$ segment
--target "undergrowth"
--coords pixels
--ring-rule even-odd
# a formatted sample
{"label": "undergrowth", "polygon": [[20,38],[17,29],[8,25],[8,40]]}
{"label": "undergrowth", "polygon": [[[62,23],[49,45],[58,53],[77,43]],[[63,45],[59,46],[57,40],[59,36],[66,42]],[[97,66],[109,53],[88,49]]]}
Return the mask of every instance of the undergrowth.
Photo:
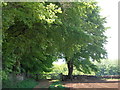
{"label": "undergrowth", "polygon": [[27,79],[20,82],[16,82],[18,83],[8,80],[3,81],[2,88],[33,88],[39,83],[32,79]]}

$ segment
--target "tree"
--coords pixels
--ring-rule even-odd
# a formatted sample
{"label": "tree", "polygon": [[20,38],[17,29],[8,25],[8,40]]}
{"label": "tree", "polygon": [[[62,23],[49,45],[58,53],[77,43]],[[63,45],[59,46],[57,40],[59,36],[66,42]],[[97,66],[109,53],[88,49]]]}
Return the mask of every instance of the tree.
{"label": "tree", "polygon": [[2,5],[3,13],[2,12],[3,17],[3,42],[3,46],[2,50],[3,54],[3,70],[5,70],[7,72],[17,72],[19,73],[24,71],[34,73],[39,71],[40,72],[44,72],[49,71],[48,68],[52,67],[52,63],[55,59],[54,55],[50,54],[53,52],[47,52],[48,46],[51,41],[48,37],[48,30],[50,29],[50,25],[53,24],[60,24],[60,21],[57,16],[58,13],[62,13],[61,8],[56,5],[51,3],[47,3],[25,2],[9,2],[5,3],[2,3],[3,7]]}
{"label": "tree", "polygon": [[120,73],[120,67],[119,69],[120,66],[118,64],[118,60],[103,60],[105,61],[101,61],[101,63],[96,63],[98,62],[94,63],[98,66],[99,71],[95,73],[97,74],[95,75],[101,75],[99,76],[104,75],[119,75]]}
{"label": "tree", "polygon": [[23,68],[26,72],[30,72],[34,73],[40,71],[40,72],[49,71],[49,69],[48,68],[52,66],[52,62],[56,60],[59,57],[64,57],[66,61],[68,68],[68,75],[70,79],[73,71],[73,66],[74,66],[79,70],[83,71],[84,72],[90,72],[90,70],[96,70],[96,66],[89,60],[94,60],[101,61],[99,60],[105,58],[106,54],[106,52],[104,48],[104,44],[106,41],[106,37],[104,34],[105,28],[103,24],[105,23],[105,18],[101,18],[99,14],[99,8],[96,4],[95,2],[68,2],[70,3],[64,2],[57,2],[53,3],[47,2],[40,3],[16,2],[15,3],[11,2],[12,3],[3,3],[3,58],[3,69],[7,71],[12,70],[11,72],[16,71],[22,71],[21,68]]}
{"label": "tree", "polygon": [[100,62],[100,59],[106,58],[106,51],[104,47],[104,45],[106,42],[106,37],[104,34],[104,33],[106,29],[104,26],[105,20],[105,18],[103,18],[99,15],[100,9],[97,5],[97,3],[95,2],[75,2],[73,3],[63,3],[63,14],[62,21],[64,26],[63,27],[65,31],[66,36],[64,39],[64,43],[62,44],[64,48],[62,52],[63,55],[66,61],[68,68],[68,77],[71,78],[73,70],[73,66],[75,66],[78,70],[86,73],[90,73],[90,71],[97,71],[97,69],[96,65],[93,64],[92,61],[96,61]]}

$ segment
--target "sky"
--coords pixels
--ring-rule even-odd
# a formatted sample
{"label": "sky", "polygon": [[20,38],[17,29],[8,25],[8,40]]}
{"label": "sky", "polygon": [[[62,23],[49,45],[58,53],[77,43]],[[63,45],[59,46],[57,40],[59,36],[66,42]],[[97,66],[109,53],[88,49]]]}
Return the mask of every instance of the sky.
{"label": "sky", "polygon": [[102,10],[100,14],[103,16],[108,17],[106,19],[107,23],[108,24],[104,25],[111,28],[107,30],[105,34],[106,36],[107,34],[108,40],[107,38],[108,42],[105,46],[106,49],[108,54],[108,59],[113,60],[118,59],[118,3],[120,0],[96,0],[98,1],[98,5],[100,6]]}
{"label": "sky", "polygon": [[[101,16],[106,17],[107,24],[106,22],[105,26],[108,27],[110,27],[110,29],[107,29],[105,33],[105,34],[108,38],[107,41],[108,41],[106,45],[105,46],[106,51],[107,51],[109,61],[110,60],[114,60],[118,59],[118,3],[120,0],[96,0],[98,3],[98,7],[99,5],[101,9],[100,14]],[[59,59],[58,62],[55,62],[53,63],[60,64],[64,63],[62,59]]]}

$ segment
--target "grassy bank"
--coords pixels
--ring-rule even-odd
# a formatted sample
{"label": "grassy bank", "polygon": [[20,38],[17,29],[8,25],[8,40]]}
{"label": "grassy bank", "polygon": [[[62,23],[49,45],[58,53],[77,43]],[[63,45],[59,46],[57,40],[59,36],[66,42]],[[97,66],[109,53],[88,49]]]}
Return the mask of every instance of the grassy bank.
{"label": "grassy bank", "polygon": [[60,81],[55,81],[49,86],[49,90],[57,90],[59,87],[59,90],[63,90],[67,87],[64,87]]}
{"label": "grassy bank", "polygon": [[3,81],[2,89],[3,88],[33,88],[39,83],[32,79],[27,79],[16,83],[12,81],[8,80]]}

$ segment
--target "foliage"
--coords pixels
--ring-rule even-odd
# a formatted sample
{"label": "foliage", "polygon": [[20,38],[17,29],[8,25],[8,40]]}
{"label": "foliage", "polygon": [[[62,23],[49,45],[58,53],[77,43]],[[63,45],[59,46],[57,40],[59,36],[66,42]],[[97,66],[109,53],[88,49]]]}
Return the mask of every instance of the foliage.
{"label": "foliage", "polygon": [[2,3],[2,7],[3,11],[2,15],[3,17],[2,22],[3,20],[3,46],[2,50],[3,56],[3,69],[7,72],[11,72],[22,73],[20,72],[29,73],[41,73],[48,72],[51,70],[52,64],[58,58],[65,58],[66,62],[68,65],[68,73],[72,74],[73,66],[75,66],[78,70],[83,72],[85,73],[89,73],[92,71],[97,71],[97,67],[93,64],[91,60],[99,62],[101,58],[102,59],[106,57],[106,52],[104,48],[104,44],[106,43],[106,37],[104,34],[106,28],[104,27],[105,19],[100,16],[99,13],[100,10],[96,3],[97,2],[56,2],[52,3],[48,2],[39,2],[41,3],[35,2],[9,2],[5,3]]}
{"label": "foliage", "polygon": [[56,5],[51,3],[47,5],[45,4],[47,3],[42,2],[44,3],[28,2],[10,2],[8,3],[3,3],[3,26],[5,30],[9,28],[10,26],[15,24],[16,20],[19,21],[23,22],[23,23],[29,27],[33,28],[32,27],[33,24],[34,26],[34,23],[51,23],[56,22],[58,17],[57,18],[56,13],[62,13],[61,9],[57,6]]}
{"label": "foliage", "polygon": [[5,70],[0,70],[0,76],[1,82],[3,80],[7,80],[8,79],[7,72],[3,71]]}
{"label": "foliage", "polygon": [[[52,71],[48,73],[53,74],[52,76],[58,79],[59,79],[58,74],[62,73],[63,75],[67,75],[68,73],[68,71],[67,64],[59,64],[61,65],[57,64],[53,64]],[[85,71],[82,72],[76,69],[76,67],[74,67],[73,70],[73,75],[86,75],[87,74],[88,76],[88,73],[83,72]],[[95,75],[95,72],[91,72],[90,76],[91,75]]]}
{"label": "foliage", "polygon": [[[106,42],[106,37],[104,34],[104,33],[106,29],[104,26],[105,20],[105,18],[103,18],[99,15],[100,9],[97,5],[97,3],[95,2],[76,2],[72,3],[61,3],[63,4],[62,9],[63,7],[63,14],[61,14],[65,17],[62,17],[62,22],[64,21],[63,25],[63,30],[65,30],[65,32],[64,32],[66,36],[61,36],[65,38],[64,39],[64,43],[60,44],[62,48],[61,51],[63,55],[62,55],[65,59],[67,63],[68,69],[68,75],[71,76],[73,71],[73,66],[75,66],[78,70],[83,72],[86,73],[91,73],[91,71],[97,71],[97,66],[92,63],[92,61],[95,61],[100,62],[100,59],[102,59],[106,58],[107,54],[105,48],[104,49],[104,45]],[[75,15],[75,17],[72,16]]]}
{"label": "foliage", "polygon": [[60,73],[58,74],[62,73],[66,75],[68,72],[67,65],[65,64],[57,65],[59,64],[53,64],[52,70],[51,73]]}
{"label": "foliage", "polygon": [[[85,26],[83,27],[83,31],[84,29],[87,34],[88,34],[92,41],[88,43],[88,44],[81,47],[81,50],[74,55],[73,59],[75,59],[75,65],[78,70],[88,73],[90,73],[90,71],[97,71],[97,69],[95,65],[93,64],[91,60],[95,61],[95,60],[99,62],[101,58],[102,59],[106,57],[106,52],[104,48],[104,46],[103,46],[106,41],[106,36],[104,35],[105,27],[104,28],[103,23],[105,23],[104,18],[101,18],[99,14],[99,7],[95,4],[97,3],[93,2],[91,3],[83,3],[85,9],[85,7],[87,7],[86,13],[84,19],[85,17],[85,22],[84,20],[85,24],[84,22]],[[80,66],[80,67],[77,66],[81,65]],[[86,6],[87,5],[88,5],[88,7]],[[90,6],[91,5],[93,6]]]}
{"label": "foliage", "polygon": [[27,79],[20,82],[16,83],[15,83],[8,80],[3,81],[3,86],[1,87],[6,88],[33,88],[39,83],[34,80],[31,79]]}
{"label": "foliage", "polygon": [[47,36],[47,33],[50,28],[49,29],[50,26],[49,25],[53,23],[56,24],[56,23],[59,24],[60,22],[56,14],[61,13],[62,13],[61,8],[56,5],[51,3],[47,3],[47,4],[43,2],[39,3],[33,2],[9,2],[7,3],[3,3],[3,8],[2,6],[3,12],[2,14],[3,18],[3,44],[2,52],[3,50],[3,70],[5,70],[7,72],[13,72],[13,71],[17,73],[25,72],[29,72],[33,73],[38,72],[42,72],[51,71],[48,69],[52,66],[52,62],[57,59],[55,59],[54,56],[47,52],[48,50],[49,41],[50,41]]}
{"label": "foliage", "polygon": [[95,63],[98,67],[99,71],[95,73],[97,74],[95,75],[119,75],[120,73],[120,66],[118,65],[118,61],[116,60],[105,60],[100,63]]}

